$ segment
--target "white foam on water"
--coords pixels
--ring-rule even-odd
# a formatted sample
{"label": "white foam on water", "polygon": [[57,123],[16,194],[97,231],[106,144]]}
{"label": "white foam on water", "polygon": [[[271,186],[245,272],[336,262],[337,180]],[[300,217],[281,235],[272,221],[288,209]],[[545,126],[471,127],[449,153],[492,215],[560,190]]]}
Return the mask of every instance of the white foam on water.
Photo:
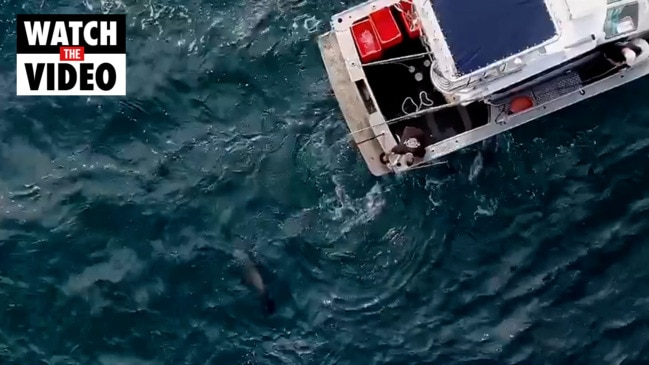
{"label": "white foam on water", "polygon": [[481,215],[486,216],[493,216],[498,208],[498,200],[494,198],[489,199],[484,197],[479,197],[479,202],[475,212],[474,213],[474,217]]}
{"label": "white foam on water", "polygon": [[429,175],[425,176],[425,181],[424,190],[428,192],[428,199],[431,203],[433,205],[433,209],[443,206],[443,200],[446,193],[445,189],[446,183],[451,179],[450,175],[442,179],[437,179]]}
{"label": "white foam on water", "polygon": [[125,248],[112,252],[110,259],[106,262],[96,264],[85,268],[81,273],[70,277],[64,287],[64,292],[71,294],[75,294],[85,290],[93,285],[98,281],[108,281],[114,283],[118,283],[130,276],[139,273],[143,266],[137,255],[133,250]]}
{"label": "white foam on water", "polygon": [[322,21],[318,19],[314,16],[309,14],[301,14],[293,19],[292,28],[296,29],[300,28],[300,22],[302,29],[307,31],[307,33],[312,34],[319,31]]}
{"label": "white foam on water", "polygon": [[469,181],[474,182],[475,180],[479,175],[483,168],[483,160],[482,153],[477,153],[479,154],[475,157],[469,172]]}
{"label": "white foam on water", "polygon": [[352,230],[353,228],[370,222],[381,213],[386,202],[383,196],[383,190],[380,184],[376,183],[364,196],[358,199],[354,200],[347,199],[339,202],[341,203],[341,208],[352,213],[354,215],[344,217],[345,221],[341,228],[341,233],[346,233]]}

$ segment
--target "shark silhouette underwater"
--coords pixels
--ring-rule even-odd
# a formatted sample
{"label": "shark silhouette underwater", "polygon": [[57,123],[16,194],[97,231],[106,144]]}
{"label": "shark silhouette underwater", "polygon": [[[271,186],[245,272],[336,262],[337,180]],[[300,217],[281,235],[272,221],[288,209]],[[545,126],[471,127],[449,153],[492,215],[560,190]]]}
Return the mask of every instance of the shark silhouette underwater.
{"label": "shark silhouette underwater", "polygon": [[260,263],[252,259],[250,255],[242,250],[236,249],[233,254],[239,265],[241,265],[243,275],[242,280],[244,283],[254,288],[258,292],[264,312],[269,315],[276,313],[276,304],[269,292],[261,273],[262,267]]}

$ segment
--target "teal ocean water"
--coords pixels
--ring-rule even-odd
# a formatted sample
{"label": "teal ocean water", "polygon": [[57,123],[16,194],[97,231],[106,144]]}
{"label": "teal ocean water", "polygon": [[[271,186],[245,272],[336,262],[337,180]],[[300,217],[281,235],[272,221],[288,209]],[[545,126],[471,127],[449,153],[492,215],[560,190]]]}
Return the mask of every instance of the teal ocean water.
{"label": "teal ocean water", "polygon": [[[376,178],[369,174],[356,150],[347,142],[344,122],[328,84],[315,39],[328,28],[328,17],[353,3],[288,0],[233,1],[89,0],[82,1],[2,0],[0,12],[0,365],[275,364],[644,364],[649,362],[649,257],[647,213],[649,209],[649,108],[645,100],[649,80],[641,80],[503,135],[494,165],[480,168],[475,147],[452,156],[458,173],[430,169],[400,177]],[[128,19],[128,97],[15,97],[15,13],[84,13],[125,12]],[[271,316],[262,311],[257,293],[244,284],[236,250],[248,251],[257,260],[277,308]]]}

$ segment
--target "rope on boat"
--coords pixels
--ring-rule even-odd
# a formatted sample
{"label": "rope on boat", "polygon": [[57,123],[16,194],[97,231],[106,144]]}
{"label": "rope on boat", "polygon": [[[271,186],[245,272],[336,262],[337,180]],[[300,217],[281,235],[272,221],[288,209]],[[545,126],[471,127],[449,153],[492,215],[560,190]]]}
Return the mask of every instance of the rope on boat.
{"label": "rope on boat", "polygon": [[457,103],[450,103],[420,110],[416,112],[412,113],[376,124],[372,126],[362,128],[349,133],[351,135],[369,130],[371,130],[375,127],[383,125],[390,125],[406,120],[414,118],[418,116],[434,112],[452,107],[456,107],[462,103],[455,102]]}

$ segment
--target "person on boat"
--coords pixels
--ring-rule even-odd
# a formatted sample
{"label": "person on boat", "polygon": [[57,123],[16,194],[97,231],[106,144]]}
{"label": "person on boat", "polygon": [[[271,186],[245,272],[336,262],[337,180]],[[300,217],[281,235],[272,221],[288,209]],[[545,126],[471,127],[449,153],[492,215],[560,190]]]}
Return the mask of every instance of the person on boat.
{"label": "person on boat", "polygon": [[617,66],[630,67],[639,62],[641,62],[649,58],[649,42],[642,38],[637,38],[630,41],[622,43],[616,43],[613,48],[604,51],[605,57],[612,63]]}
{"label": "person on boat", "polygon": [[418,128],[410,126],[406,126],[402,134],[400,143],[392,148],[391,153],[398,155],[405,160],[406,166],[412,166],[416,159],[423,159],[426,153],[426,146],[427,136],[425,132]]}

